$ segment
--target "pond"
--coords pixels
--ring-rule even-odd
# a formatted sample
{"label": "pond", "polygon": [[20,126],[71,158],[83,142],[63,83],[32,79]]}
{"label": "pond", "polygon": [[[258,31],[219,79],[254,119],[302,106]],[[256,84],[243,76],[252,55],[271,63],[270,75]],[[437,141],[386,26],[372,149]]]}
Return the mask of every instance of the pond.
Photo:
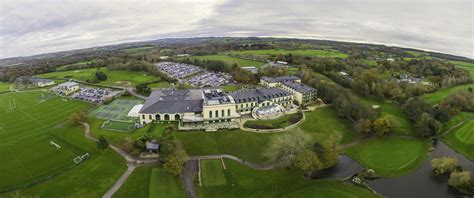
{"label": "pond", "polygon": [[[474,163],[462,155],[457,153],[440,141],[438,141],[433,144],[435,150],[431,152],[428,159],[424,161],[420,167],[415,171],[409,174],[395,177],[384,177],[377,179],[368,181],[369,186],[373,188],[378,193],[385,197],[398,197],[411,198],[428,197],[433,198],[462,197],[449,189],[447,184],[448,176],[437,176],[433,173],[430,162],[433,158],[446,157],[453,157],[457,159],[458,165],[463,167],[464,170],[468,170],[474,173]],[[344,155],[339,155],[339,162],[336,166],[326,169],[309,173],[307,176],[312,179],[341,179],[349,177],[365,169],[358,162],[349,157]]]}

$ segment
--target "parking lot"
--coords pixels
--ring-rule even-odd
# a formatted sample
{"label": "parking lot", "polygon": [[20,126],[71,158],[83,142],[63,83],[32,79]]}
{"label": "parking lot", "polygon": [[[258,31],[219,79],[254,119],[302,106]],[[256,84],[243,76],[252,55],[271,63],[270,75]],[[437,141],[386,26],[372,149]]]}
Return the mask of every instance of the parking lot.
{"label": "parking lot", "polygon": [[213,87],[218,86],[225,85],[232,81],[232,78],[230,74],[224,73],[218,73],[206,71],[191,78],[184,80],[188,83],[194,85],[192,86],[201,87]]}
{"label": "parking lot", "polygon": [[108,98],[112,98],[116,95],[120,93],[120,91],[114,91],[109,89],[99,88],[81,87],[79,91],[75,92],[72,96],[74,98],[85,101],[97,103],[102,103]]}
{"label": "parking lot", "polygon": [[186,77],[197,73],[202,71],[203,70],[199,67],[194,65],[185,64],[181,63],[167,62],[162,62],[154,64],[160,71],[164,72],[170,76],[177,79],[182,79]]}

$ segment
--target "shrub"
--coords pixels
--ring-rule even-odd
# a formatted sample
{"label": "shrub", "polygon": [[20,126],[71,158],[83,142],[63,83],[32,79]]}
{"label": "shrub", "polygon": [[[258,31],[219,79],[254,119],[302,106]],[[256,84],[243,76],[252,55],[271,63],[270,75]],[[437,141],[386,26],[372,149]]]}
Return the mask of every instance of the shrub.
{"label": "shrub", "polygon": [[446,157],[442,157],[444,158],[436,158],[431,161],[431,165],[435,173],[435,174],[440,175],[447,174],[452,172],[455,171],[455,170],[457,166],[457,160],[454,158]]}

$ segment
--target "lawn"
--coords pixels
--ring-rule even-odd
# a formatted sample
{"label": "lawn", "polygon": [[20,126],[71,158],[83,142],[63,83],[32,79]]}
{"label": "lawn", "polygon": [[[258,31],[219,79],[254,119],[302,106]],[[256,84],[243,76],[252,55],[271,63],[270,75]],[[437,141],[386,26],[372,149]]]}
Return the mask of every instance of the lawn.
{"label": "lawn", "polygon": [[387,116],[391,119],[395,121],[396,125],[395,129],[395,133],[405,135],[415,135],[415,129],[414,129],[412,124],[407,115],[404,113],[399,105],[393,102],[389,101],[381,101],[369,98],[363,98],[362,101],[367,105],[371,107],[373,105],[378,105],[380,110],[381,110],[383,116]]}
{"label": "lawn", "polygon": [[[160,78],[151,75],[145,72],[137,72],[121,70],[110,70],[107,68],[100,68],[100,71],[104,72],[107,76],[107,80],[99,83],[100,85],[119,86],[135,86],[142,83],[148,83],[161,80]],[[94,78],[95,73],[97,69],[95,68],[88,68],[90,69],[85,69],[55,72],[38,75],[38,77],[47,78],[70,78],[81,81],[85,81],[88,79]]]}
{"label": "lawn", "polygon": [[472,83],[470,84],[460,85],[452,87],[440,89],[438,91],[431,93],[423,95],[422,97],[424,101],[430,104],[438,104],[451,94],[461,90],[466,90],[469,88],[467,87],[472,87],[474,90],[474,83]]}
{"label": "lawn", "polygon": [[237,85],[225,85],[224,87],[223,85],[223,90],[226,92],[230,92],[237,91],[241,89],[241,86]]}
{"label": "lawn", "polygon": [[208,187],[209,186],[213,186],[226,185],[226,179],[224,175],[224,170],[222,165],[221,160],[215,159],[213,160],[200,160],[201,172],[202,181],[203,185],[204,186]]}
{"label": "lawn", "polygon": [[339,118],[336,113],[332,108],[328,106],[329,107],[317,108],[313,111],[309,112],[305,112],[305,120],[299,127],[303,130],[311,134],[316,141],[321,142],[332,133],[337,132],[341,132],[343,136],[341,143],[346,143],[350,142],[354,140],[358,134],[357,133],[348,120]]}
{"label": "lawn", "polygon": [[279,54],[281,54],[285,55],[290,53],[293,55],[305,56],[318,57],[340,58],[347,58],[348,56],[349,55],[333,50],[291,50],[275,49],[272,49],[268,50],[253,50],[239,51],[231,52],[232,54],[241,55],[268,55],[275,56]]}
{"label": "lawn", "polygon": [[352,197],[360,197],[369,198],[377,196],[367,189],[361,187],[329,180],[311,180],[303,178],[303,172],[293,169],[279,169],[264,171],[255,170],[242,165],[232,160],[225,159],[225,163],[227,168],[224,172],[225,178],[228,184],[216,186],[203,186],[197,188],[199,197],[221,197],[228,198],[246,197],[250,198],[271,197],[323,197],[335,197],[339,198]]}
{"label": "lawn", "polygon": [[179,132],[175,134],[183,144],[189,156],[191,155],[229,154],[236,156],[248,161],[259,163],[267,162],[268,161],[262,154],[264,150],[267,146],[272,136],[277,134],[262,134],[242,131],[237,129],[235,130],[220,130],[215,133],[197,132]]}
{"label": "lawn", "polygon": [[141,197],[146,198],[144,197],[149,197],[149,191],[151,174],[153,169],[153,166],[141,166],[136,168],[121,187],[121,188],[112,196],[118,198]]}
{"label": "lawn", "polygon": [[0,82],[0,93],[4,92],[9,90],[10,86],[10,84],[8,83]]}
{"label": "lawn", "polygon": [[[101,197],[108,189],[121,175],[126,169],[126,162],[120,155],[116,154],[113,150],[109,149],[102,151],[97,149],[96,143],[84,138],[84,127],[77,127],[67,123],[56,126],[50,133],[63,146],[67,146],[76,151],[88,152],[90,157],[77,166],[48,180],[32,186],[5,194],[6,197],[68,197]],[[40,163],[32,163],[32,165],[40,165]]]}
{"label": "lawn", "polygon": [[[268,120],[250,120],[245,122],[244,126],[248,128],[259,129],[280,129],[285,128],[294,124],[300,120],[301,120],[302,116],[301,112],[296,113],[298,114],[288,114],[276,119]],[[293,121],[297,121],[295,122],[293,124]],[[299,117],[299,119],[295,118]]]}
{"label": "lawn", "polygon": [[[473,160],[474,160],[474,135],[473,131],[474,127],[474,120],[470,119],[472,120],[466,122],[449,133],[443,136],[441,139],[444,142],[450,147],[467,157],[468,159]],[[474,114],[473,113],[469,113],[469,115],[465,115],[464,118],[470,117],[473,118]]]}
{"label": "lawn", "polygon": [[225,62],[230,65],[236,64],[240,67],[254,66],[258,68],[262,66],[266,63],[257,61],[238,58],[222,55],[208,55],[206,56],[196,56],[186,57],[186,58],[202,60],[216,60]]}
{"label": "lawn", "polygon": [[352,157],[364,166],[375,170],[376,174],[383,176],[393,176],[406,174],[416,169],[427,157],[429,144],[427,140],[422,139],[399,137],[382,137],[380,138],[373,138],[366,140],[347,149],[346,150],[346,154]]}
{"label": "lawn", "polygon": [[153,168],[150,179],[149,186],[149,197],[152,198],[158,197],[175,198],[185,198],[186,196],[183,183],[182,183],[181,179],[168,172],[167,172],[160,168]]}

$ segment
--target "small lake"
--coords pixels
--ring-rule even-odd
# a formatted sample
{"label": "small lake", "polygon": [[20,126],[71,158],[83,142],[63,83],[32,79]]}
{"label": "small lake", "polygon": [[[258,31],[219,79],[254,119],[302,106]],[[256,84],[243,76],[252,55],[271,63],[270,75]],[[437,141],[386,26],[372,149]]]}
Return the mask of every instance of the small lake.
{"label": "small lake", "polygon": [[[396,198],[400,197],[407,198],[419,198],[423,197],[434,198],[438,198],[463,197],[451,191],[447,184],[448,176],[437,176],[433,173],[430,162],[433,158],[446,157],[453,157],[457,159],[458,165],[463,167],[464,170],[468,170],[474,173],[474,163],[462,155],[457,153],[440,141],[436,141],[433,146],[434,146],[435,150],[429,153],[429,156],[416,171],[405,175],[393,177],[384,177],[377,179],[368,181],[368,184],[378,193],[389,198]],[[346,178],[364,170],[363,166],[349,156],[341,155],[339,157],[339,163],[335,166],[327,169],[311,172],[307,176],[312,179],[339,179]]]}
{"label": "small lake", "polygon": [[431,152],[429,156],[416,171],[406,175],[394,177],[386,177],[368,181],[369,185],[378,193],[386,197],[395,197],[414,198],[427,197],[432,198],[463,197],[449,190],[447,183],[448,177],[438,176],[434,175],[430,163],[432,158],[447,157],[453,157],[457,159],[458,165],[463,167],[463,169],[474,172],[474,163],[462,155],[457,153],[440,141],[434,143],[435,150]]}

